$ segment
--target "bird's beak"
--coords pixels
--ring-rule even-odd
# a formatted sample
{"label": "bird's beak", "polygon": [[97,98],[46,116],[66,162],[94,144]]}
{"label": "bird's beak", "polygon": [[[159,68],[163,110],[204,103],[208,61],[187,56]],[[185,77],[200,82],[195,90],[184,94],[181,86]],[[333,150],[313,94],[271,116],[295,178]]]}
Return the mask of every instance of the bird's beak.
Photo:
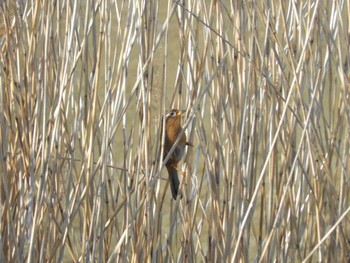
{"label": "bird's beak", "polygon": [[178,115],[180,116],[184,114],[185,112],[186,114],[186,109],[182,110],[179,110]]}

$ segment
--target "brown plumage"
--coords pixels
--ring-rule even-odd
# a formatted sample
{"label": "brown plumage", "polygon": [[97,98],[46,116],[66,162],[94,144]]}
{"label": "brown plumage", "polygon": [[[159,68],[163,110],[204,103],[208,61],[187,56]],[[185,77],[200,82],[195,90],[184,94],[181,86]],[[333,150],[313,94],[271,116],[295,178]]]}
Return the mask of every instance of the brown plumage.
{"label": "brown plumage", "polygon": [[[186,145],[192,145],[186,142],[186,135],[184,132],[174,151],[171,156],[167,161],[166,166],[169,176],[170,185],[173,198],[176,200],[177,196],[179,192],[179,181],[178,176],[177,165],[180,161],[184,153]],[[164,154],[163,152],[164,159],[166,158],[173,145],[182,131],[181,121],[182,111],[176,109],[172,109],[166,114],[165,127],[166,132],[165,136],[164,149]]]}

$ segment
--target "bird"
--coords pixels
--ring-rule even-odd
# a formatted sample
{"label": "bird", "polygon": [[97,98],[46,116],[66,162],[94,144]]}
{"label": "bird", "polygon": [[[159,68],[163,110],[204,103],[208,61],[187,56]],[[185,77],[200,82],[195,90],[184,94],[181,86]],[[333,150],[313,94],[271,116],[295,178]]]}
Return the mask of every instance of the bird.
{"label": "bird", "polygon": [[[193,146],[192,144],[186,141],[186,135],[187,134],[183,133],[175,149],[167,161],[165,165],[167,169],[169,177],[170,185],[173,199],[176,200],[179,193],[179,181],[178,174],[177,165],[181,160],[185,150],[185,145]],[[165,138],[163,152],[163,161],[164,161],[180,134],[182,130],[181,122],[181,118],[184,111],[176,109],[172,109],[166,112],[165,119]]]}

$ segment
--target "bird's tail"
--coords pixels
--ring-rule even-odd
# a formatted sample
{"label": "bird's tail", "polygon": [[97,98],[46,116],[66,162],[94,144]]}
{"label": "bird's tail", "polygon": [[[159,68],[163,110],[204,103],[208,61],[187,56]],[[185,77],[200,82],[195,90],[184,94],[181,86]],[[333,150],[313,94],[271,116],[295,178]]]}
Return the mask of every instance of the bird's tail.
{"label": "bird's tail", "polygon": [[176,167],[169,165],[170,166],[166,166],[167,170],[168,170],[170,185],[173,198],[176,200],[177,196],[179,192],[179,182],[178,175]]}

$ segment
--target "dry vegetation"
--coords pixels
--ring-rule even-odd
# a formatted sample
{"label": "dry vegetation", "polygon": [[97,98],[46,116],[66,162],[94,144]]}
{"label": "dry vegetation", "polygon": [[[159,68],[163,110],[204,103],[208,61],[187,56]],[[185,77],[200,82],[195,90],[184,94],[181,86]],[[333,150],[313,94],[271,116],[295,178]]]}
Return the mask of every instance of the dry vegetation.
{"label": "dry vegetation", "polygon": [[[350,253],[350,196],[349,137],[350,133],[349,60],[349,23],[350,1],[307,0],[303,1],[173,1],[110,0],[70,1],[1,0],[0,123],[0,174],[0,262],[146,262],[195,262],[321,262],[348,261]],[[188,109],[183,124],[193,148],[189,148],[180,169],[183,199],[172,200],[163,163],[159,161],[161,117],[167,108]]]}

